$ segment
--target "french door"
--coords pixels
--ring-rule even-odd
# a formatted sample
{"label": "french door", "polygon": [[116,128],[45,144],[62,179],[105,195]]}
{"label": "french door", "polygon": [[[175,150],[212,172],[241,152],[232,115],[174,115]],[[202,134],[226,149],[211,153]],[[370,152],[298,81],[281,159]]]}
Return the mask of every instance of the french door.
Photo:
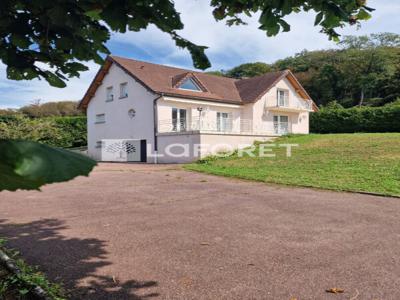
{"label": "french door", "polygon": [[185,131],[187,127],[187,113],[186,109],[182,109],[172,108],[172,130],[175,131]]}
{"label": "french door", "polygon": [[273,117],[274,129],[274,133],[277,134],[288,134],[289,132],[289,118],[288,116],[280,115],[276,115]]}
{"label": "french door", "polygon": [[222,132],[231,131],[231,127],[232,128],[230,120],[229,115],[228,113],[217,112],[217,131]]}

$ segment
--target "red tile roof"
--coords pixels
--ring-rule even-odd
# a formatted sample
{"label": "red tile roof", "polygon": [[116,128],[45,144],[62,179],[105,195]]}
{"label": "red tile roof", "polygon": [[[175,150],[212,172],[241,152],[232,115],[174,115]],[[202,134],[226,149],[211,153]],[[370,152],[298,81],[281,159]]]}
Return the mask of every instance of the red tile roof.
{"label": "red tile roof", "polygon": [[[99,71],[81,102],[80,107],[85,108],[103,79],[112,63],[116,64],[119,66],[149,90],[155,93],[164,95],[211,101],[239,104],[243,104],[256,101],[272,87],[282,78],[289,75],[295,77],[290,71],[271,72],[266,74],[248,79],[236,79],[213,75],[205,73],[178,68],[161,65],[114,56],[109,56],[106,61],[105,65]],[[204,91],[199,92],[181,89],[177,88],[182,81],[191,75]],[[306,99],[310,99],[302,87],[300,86]]]}

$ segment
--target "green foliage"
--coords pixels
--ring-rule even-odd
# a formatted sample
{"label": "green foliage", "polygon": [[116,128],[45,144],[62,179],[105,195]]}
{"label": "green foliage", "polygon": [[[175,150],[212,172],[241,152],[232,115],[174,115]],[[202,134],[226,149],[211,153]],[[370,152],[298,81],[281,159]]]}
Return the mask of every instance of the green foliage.
{"label": "green foliage", "polygon": [[[64,296],[64,292],[61,285],[50,282],[43,273],[39,271],[37,267],[33,267],[26,264],[23,259],[18,258],[19,254],[17,251],[4,248],[5,240],[0,239],[0,247],[10,257],[14,260],[16,265],[21,272],[18,274],[5,273],[0,275],[0,296],[5,295],[12,295],[17,299],[34,299],[32,292],[35,287],[38,286],[42,288],[50,299],[59,300],[67,299]],[[4,299],[12,299],[7,297]]]}
{"label": "green foliage", "polygon": [[343,36],[339,44],[343,46],[346,49],[368,49],[382,47],[400,47],[400,35],[393,33],[374,33],[376,34],[357,36],[353,36],[349,35]]}
{"label": "green foliage", "polygon": [[208,71],[204,73],[217,76],[225,76],[225,74],[223,70],[219,71],[218,70],[216,71]]}
{"label": "green foliage", "polygon": [[87,142],[86,123],[86,117],[62,117],[34,118],[34,119],[21,116],[0,116],[0,139],[13,139],[34,141],[53,146],[66,148],[86,146]]}
{"label": "green foliage", "polygon": [[59,129],[62,135],[62,142],[54,146],[66,148],[87,146],[87,121],[86,117],[59,117],[51,118],[52,121],[55,122],[55,127]]}
{"label": "green foliage", "polygon": [[320,109],[320,111],[310,114],[310,131],[314,133],[343,133],[366,132],[400,132],[400,105],[389,105],[381,107],[368,107],[344,109],[339,107],[328,107]]}
{"label": "green foliage", "polygon": [[53,148],[42,144],[27,141],[11,140],[0,140],[0,191],[5,190],[9,190],[14,191],[18,189],[38,189],[43,185],[49,183],[66,181],[80,175],[87,175],[97,163],[87,157],[70,151],[57,148]]}
{"label": "green foliage", "polygon": [[321,109],[343,109],[344,107],[339,103],[335,100],[331,102],[330,102],[325,106],[321,107]]}
{"label": "green foliage", "polygon": [[272,66],[262,62],[256,62],[254,63],[247,63],[239,65],[233,68],[228,70],[213,71],[205,72],[208,74],[220,76],[222,76],[234,78],[240,78],[253,77],[265,74],[265,73],[273,71],[273,70]]}
{"label": "green foliage", "polygon": [[273,36],[278,34],[281,30],[285,32],[290,30],[290,25],[284,20],[286,16],[303,11],[307,12],[312,10],[317,13],[314,25],[322,27],[321,31],[328,34],[329,38],[337,41],[339,34],[334,30],[347,24],[355,24],[362,20],[367,20],[371,17],[369,13],[374,10],[365,5],[366,1],[361,0],[357,1],[351,0],[319,1],[321,0],[299,1],[286,0],[278,1],[265,1],[221,0],[212,0],[211,5],[215,8],[213,12],[214,16],[217,20],[227,19],[227,24],[230,25],[244,24],[245,23],[241,18],[241,13],[250,16],[255,13],[260,11],[261,13],[259,20],[260,25],[260,29],[265,31],[268,36]]}
{"label": "green foliage", "polygon": [[[47,1],[33,1],[9,0],[0,2],[0,58],[7,67],[7,78],[16,80],[31,79],[38,77],[47,80],[50,85],[57,87],[64,87],[69,77],[78,77],[81,72],[87,70],[86,66],[80,62],[92,60],[98,63],[104,62],[101,55],[110,53],[105,44],[110,39],[110,30],[115,32],[138,31],[145,28],[150,24],[171,35],[177,46],[188,49],[192,55],[196,67],[205,69],[211,65],[204,53],[205,47],[196,45],[179,36],[176,31],[183,28],[179,15],[175,10],[173,2],[165,0],[161,1],[132,1],[128,0],[116,1],[105,0],[99,1],[84,0],[80,1],[65,1],[61,0]],[[51,67],[50,70],[37,64],[39,62],[44,63]]]}
{"label": "green foliage", "polygon": [[257,62],[253,63],[248,63],[242,64],[229,70],[225,73],[225,76],[235,78],[239,78],[252,77],[262,75],[268,72],[272,71],[272,70],[271,66],[265,63],[260,62]]}
{"label": "green foliage", "polygon": [[[172,1],[168,0],[155,1],[151,0],[134,1],[126,0],[117,1],[107,0],[94,1],[90,0],[74,1],[55,0],[51,1],[37,1],[7,0],[0,2],[0,59],[7,67],[7,78],[15,80],[29,80],[35,78],[44,78],[51,86],[64,87],[69,77],[77,77],[88,68],[81,62],[92,60],[98,63],[103,63],[102,55],[110,53],[105,44],[110,39],[110,32],[140,31],[152,24],[170,35],[178,47],[185,48],[190,52],[196,68],[205,69],[209,67],[210,63],[205,53],[206,46],[197,45],[176,33],[184,27]],[[369,19],[372,9],[366,6],[364,0],[333,0],[328,2],[319,0],[301,1],[283,0],[279,1],[231,0],[212,0],[211,5],[214,9],[213,14],[216,20],[227,19],[227,25],[244,24],[240,14],[251,15],[261,11],[259,28],[271,36],[278,34],[280,30],[289,31],[291,26],[283,19],[288,15],[302,11],[316,11],[315,26],[321,26],[323,32],[336,41],[339,36],[335,29],[348,24],[353,25],[360,21]],[[44,68],[39,63],[48,65]]]}
{"label": "green foliage", "polygon": [[[400,96],[400,49],[399,45],[400,35],[388,33],[382,33],[369,36],[359,37],[345,37],[342,43],[344,49],[338,50],[304,51],[294,56],[276,62],[273,67],[280,70],[287,69],[292,70],[301,83],[318,105],[324,105],[335,99],[344,106],[348,107],[367,104],[380,105],[390,102]],[[376,99],[371,102],[367,99]]]}

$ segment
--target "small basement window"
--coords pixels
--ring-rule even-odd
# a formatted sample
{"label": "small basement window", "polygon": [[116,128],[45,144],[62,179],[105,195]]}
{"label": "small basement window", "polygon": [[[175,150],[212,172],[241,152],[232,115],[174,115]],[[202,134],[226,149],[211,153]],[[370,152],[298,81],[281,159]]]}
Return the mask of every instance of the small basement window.
{"label": "small basement window", "polygon": [[199,87],[193,79],[189,78],[188,77],[179,87],[179,89],[189,90],[196,91],[201,91],[200,87]]}
{"label": "small basement window", "polygon": [[94,147],[98,148],[102,148],[103,144],[103,142],[101,141],[97,141],[96,144],[96,146]]}
{"label": "small basement window", "polygon": [[127,83],[121,83],[120,86],[120,98],[124,98],[128,97]]}
{"label": "small basement window", "polygon": [[112,87],[107,87],[106,90],[106,100],[107,102],[112,101],[113,101],[113,87],[111,86]]}
{"label": "small basement window", "polygon": [[96,124],[105,123],[105,115],[104,113],[102,114],[97,114],[96,117],[95,122]]}

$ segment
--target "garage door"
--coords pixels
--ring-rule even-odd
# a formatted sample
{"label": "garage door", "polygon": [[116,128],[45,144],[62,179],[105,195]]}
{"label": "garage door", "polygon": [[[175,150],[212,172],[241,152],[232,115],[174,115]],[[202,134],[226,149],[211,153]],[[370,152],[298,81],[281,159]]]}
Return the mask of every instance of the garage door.
{"label": "garage door", "polygon": [[146,144],[146,140],[119,139],[103,139],[102,142],[101,161],[118,162],[147,162]]}

